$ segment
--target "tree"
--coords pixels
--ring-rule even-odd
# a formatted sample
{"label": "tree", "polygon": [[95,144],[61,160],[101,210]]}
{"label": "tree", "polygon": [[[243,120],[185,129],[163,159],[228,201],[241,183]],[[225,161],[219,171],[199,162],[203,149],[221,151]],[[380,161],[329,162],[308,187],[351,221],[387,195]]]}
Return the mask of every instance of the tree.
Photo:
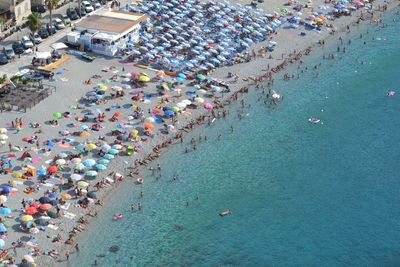
{"label": "tree", "polygon": [[60,0],[45,0],[45,2],[49,11],[50,19],[50,29],[49,33],[51,36],[52,32],[52,12],[57,6]]}
{"label": "tree", "polygon": [[[31,13],[28,17],[28,26],[33,35],[37,32],[38,32],[42,25],[41,18],[40,20],[40,15],[37,13]],[[36,43],[35,45],[35,40],[33,40],[33,50],[35,53],[35,49]]]}

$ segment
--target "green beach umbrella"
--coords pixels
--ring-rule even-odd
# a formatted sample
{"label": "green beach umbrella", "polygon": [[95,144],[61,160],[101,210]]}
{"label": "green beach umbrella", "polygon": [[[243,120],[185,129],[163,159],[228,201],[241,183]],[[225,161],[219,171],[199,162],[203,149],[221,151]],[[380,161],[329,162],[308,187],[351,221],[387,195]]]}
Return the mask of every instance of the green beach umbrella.
{"label": "green beach umbrella", "polygon": [[54,118],[58,119],[62,117],[62,114],[60,112],[56,112],[52,114]]}
{"label": "green beach umbrella", "polygon": [[95,193],[94,192],[91,192],[87,193],[87,195],[88,198],[96,199],[97,197]]}

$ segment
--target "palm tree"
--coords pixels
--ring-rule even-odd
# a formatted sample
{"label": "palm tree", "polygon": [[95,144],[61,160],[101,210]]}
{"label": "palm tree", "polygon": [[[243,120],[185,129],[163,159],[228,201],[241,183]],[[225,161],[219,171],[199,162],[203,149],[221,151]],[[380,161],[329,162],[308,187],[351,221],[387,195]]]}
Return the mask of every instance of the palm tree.
{"label": "palm tree", "polygon": [[[28,17],[28,26],[30,30],[31,31],[33,36],[41,28],[42,24],[40,17],[41,16],[37,13],[31,13]],[[33,49],[34,53],[36,51],[35,49],[36,43],[35,45],[35,40],[33,40]]]}
{"label": "palm tree", "polygon": [[58,4],[60,0],[45,0],[45,2],[49,11],[50,19],[50,29],[49,33],[51,36],[52,32],[52,12]]}

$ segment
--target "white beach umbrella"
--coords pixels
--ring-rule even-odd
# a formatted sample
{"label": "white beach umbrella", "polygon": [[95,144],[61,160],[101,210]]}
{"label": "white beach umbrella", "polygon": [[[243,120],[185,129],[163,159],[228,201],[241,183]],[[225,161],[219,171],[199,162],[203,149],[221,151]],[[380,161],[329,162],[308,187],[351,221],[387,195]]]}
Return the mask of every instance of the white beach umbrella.
{"label": "white beach umbrella", "polygon": [[7,129],[5,128],[0,128],[0,134],[6,134],[7,133]]}
{"label": "white beach umbrella", "polygon": [[82,178],[82,176],[78,174],[72,174],[70,177],[72,180],[77,181],[81,180]]}
{"label": "white beach umbrella", "polygon": [[8,136],[5,134],[0,134],[0,140],[8,140]]}

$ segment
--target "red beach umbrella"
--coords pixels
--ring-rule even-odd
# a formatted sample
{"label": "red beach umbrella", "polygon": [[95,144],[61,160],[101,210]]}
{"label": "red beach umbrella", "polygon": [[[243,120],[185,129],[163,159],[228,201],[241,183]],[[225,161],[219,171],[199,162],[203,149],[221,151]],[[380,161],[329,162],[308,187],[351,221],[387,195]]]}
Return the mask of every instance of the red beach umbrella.
{"label": "red beach umbrella", "polygon": [[58,168],[57,170],[57,166],[49,166],[47,169],[47,170],[49,173],[53,173],[57,172]]}
{"label": "red beach umbrella", "polygon": [[113,116],[114,117],[120,117],[122,115],[121,112],[115,112]]}
{"label": "red beach umbrella", "polygon": [[52,208],[52,205],[48,203],[40,205],[40,209],[44,211],[46,211]]}
{"label": "red beach umbrella", "polygon": [[35,207],[31,206],[30,206],[25,209],[25,213],[28,215],[33,215],[37,213],[37,209]]}

